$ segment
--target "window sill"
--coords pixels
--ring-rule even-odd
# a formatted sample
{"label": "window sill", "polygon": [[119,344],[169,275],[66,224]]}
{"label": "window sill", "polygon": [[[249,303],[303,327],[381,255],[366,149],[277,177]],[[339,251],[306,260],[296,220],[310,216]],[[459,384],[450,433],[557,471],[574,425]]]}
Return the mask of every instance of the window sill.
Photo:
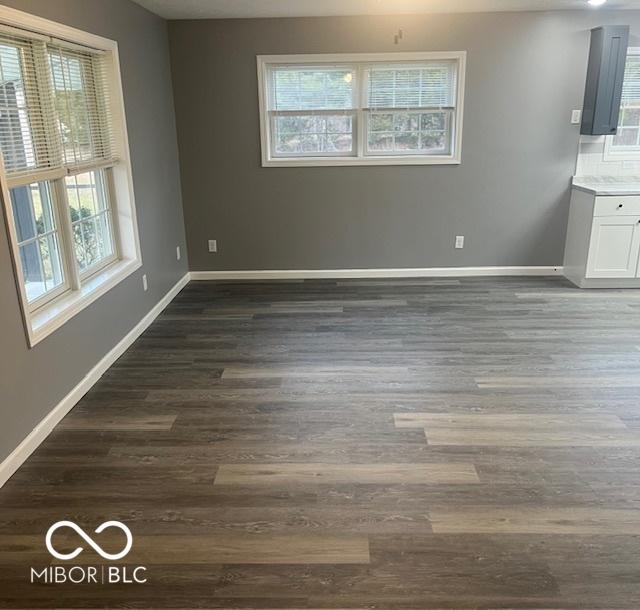
{"label": "window sill", "polygon": [[429,157],[423,156],[387,156],[365,157],[315,157],[293,158],[271,158],[263,159],[262,164],[263,167],[294,167],[337,166],[392,166],[415,165],[458,165],[462,163],[459,157],[451,156],[438,156],[434,155]]}
{"label": "window sill", "polygon": [[27,316],[27,326],[30,347],[34,346],[56,330],[142,266],[141,260],[119,260],[86,281],[80,290],[69,292]]}

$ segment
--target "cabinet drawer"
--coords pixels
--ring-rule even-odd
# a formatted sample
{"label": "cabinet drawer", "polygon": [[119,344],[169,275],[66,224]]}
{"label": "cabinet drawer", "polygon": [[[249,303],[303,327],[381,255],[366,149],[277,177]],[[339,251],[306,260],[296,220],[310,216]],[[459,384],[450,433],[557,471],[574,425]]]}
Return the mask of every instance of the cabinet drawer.
{"label": "cabinet drawer", "polygon": [[594,216],[627,216],[631,215],[640,216],[640,196],[603,196],[595,198]]}

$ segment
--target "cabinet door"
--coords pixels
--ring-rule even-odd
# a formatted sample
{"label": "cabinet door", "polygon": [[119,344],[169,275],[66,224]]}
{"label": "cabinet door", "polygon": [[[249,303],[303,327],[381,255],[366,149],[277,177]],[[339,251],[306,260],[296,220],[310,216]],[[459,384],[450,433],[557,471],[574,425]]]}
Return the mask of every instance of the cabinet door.
{"label": "cabinet door", "polygon": [[596,135],[607,135],[616,133],[619,115],[625,68],[629,35],[629,26],[602,26],[592,30],[581,128],[581,134]]}
{"label": "cabinet door", "polygon": [[636,215],[627,217],[600,217],[594,218],[593,222],[586,277],[591,278],[635,278],[638,270],[638,262],[640,251],[640,220]]}

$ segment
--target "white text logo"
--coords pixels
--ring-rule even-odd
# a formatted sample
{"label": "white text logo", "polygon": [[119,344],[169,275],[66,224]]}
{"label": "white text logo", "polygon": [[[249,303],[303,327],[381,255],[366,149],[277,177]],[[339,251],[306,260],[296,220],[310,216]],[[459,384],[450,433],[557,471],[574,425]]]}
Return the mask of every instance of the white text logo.
{"label": "white text logo", "polygon": [[[59,584],[67,583],[79,585],[140,584],[147,583],[146,566],[114,565],[93,565],[83,566],[82,565],[51,565],[38,569],[31,566],[30,575],[30,583]],[[74,559],[85,550],[85,546],[79,546],[70,552],[64,553],[54,549],[53,541],[54,533],[63,528],[70,529],[74,532],[103,559],[109,561],[116,561],[125,557],[131,550],[133,543],[133,537],[129,528],[124,524],[118,521],[112,520],[102,523],[94,530],[94,534],[100,534],[110,528],[115,528],[123,532],[126,539],[124,547],[118,553],[111,553],[106,551],[90,536],[74,522],[67,520],[55,522],[48,530],[45,537],[46,547],[49,553],[58,560],[67,561]]]}

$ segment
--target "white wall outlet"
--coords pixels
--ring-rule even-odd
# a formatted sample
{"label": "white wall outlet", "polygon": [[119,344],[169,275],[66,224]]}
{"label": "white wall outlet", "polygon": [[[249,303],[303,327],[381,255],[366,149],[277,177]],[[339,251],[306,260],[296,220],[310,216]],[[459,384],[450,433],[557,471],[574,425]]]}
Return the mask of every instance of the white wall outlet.
{"label": "white wall outlet", "polygon": [[146,291],[148,290],[147,274],[143,274],[142,279],[143,290]]}
{"label": "white wall outlet", "polygon": [[211,240],[208,240],[208,251],[211,253],[215,253],[218,251],[217,246],[217,240],[213,239],[209,239]]}
{"label": "white wall outlet", "polygon": [[573,109],[571,115],[571,124],[572,124],[576,125],[581,123],[581,115],[582,111],[579,109]]}
{"label": "white wall outlet", "polygon": [[176,257],[179,262],[181,259],[181,251],[180,246],[177,246],[176,249]]}
{"label": "white wall outlet", "polygon": [[464,236],[456,236],[455,239],[455,247],[456,249],[460,249],[464,248]]}

